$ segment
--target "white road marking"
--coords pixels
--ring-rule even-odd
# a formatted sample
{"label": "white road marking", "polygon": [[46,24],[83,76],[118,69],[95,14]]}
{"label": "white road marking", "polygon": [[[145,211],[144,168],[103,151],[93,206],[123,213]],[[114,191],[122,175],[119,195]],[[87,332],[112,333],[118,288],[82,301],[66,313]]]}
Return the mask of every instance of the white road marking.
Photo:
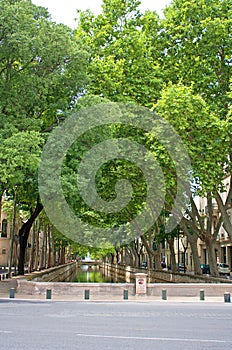
{"label": "white road marking", "polygon": [[9,334],[14,333],[12,331],[8,331],[0,330],[0,333]]}
{"label": "white road marking", "polygon": [[80,337],[86,337],[103,338],[116,339],[135,340],[143,340],[162,341],[167,341],[174,342],[172,341],[181,342],[192,342],[211,343],[232,343],[232,339],[231,341],[227,341],[214,339],[202,339],[182,338],[175,338],[155,337],[140,337],[134,336],[136,337],[122,336],[105,335],[85,334],[81,334],[77,333],[76,335]]}

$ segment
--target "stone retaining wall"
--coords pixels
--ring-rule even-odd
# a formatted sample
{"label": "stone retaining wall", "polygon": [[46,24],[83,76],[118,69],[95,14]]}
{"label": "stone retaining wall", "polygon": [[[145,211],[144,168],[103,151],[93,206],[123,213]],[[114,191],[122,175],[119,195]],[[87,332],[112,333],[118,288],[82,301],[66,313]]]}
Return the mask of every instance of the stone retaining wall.
{"label": "stone retaining wall", "polygon": [[[37,282],[20,279],[16,290],[17,294],[31,295],[36,296],[46,295],[46,290],[51,290],[51,295],[60,297],[71,296],[73,300],[83,299],[85,291],[88,290],[91,298],[105,298],[106,300],[112,298],[117,297],[122,299],[124,291],[128,291],[129,296],[135,296],[135,283],[71,283],[49,282]],[[232,285],[224,284],[183,284],[155,283],[147,283],[147,295],[156,298],[161,298],[162,291],[166,289],[167,297],[199,297],[201,290],[204,290],[205,296],[208,297],[222,297],[227,292],[232,293]]]}
{"label": "stone retaining wall", "polygon": [[17,289],[17,280],[15,279],[8,279],[0,281],[0,294],[4,294],[3,293],[7,294],[9,293],[11,288]]}
{"label": "stone retaining wall", "polygon": [[137,269],[133,269],[132,267],[128,266],[115,265],[107,264],[103,264],[99,266],[101,270],[106,277],[111,278],[116,282],[126,282],[128,283],[133,282],[135,281],[135,277],[134,275],[137,271]]}
{"label": "stone retaining wall", "polygon": [[117,281],[122,280],[128,282],[134,282],[135,278],[135,273],[147,273],[148,282],[153,283],[157,282],[180,283],[225,283],[232,284],[232,281],[222,278],[218,278],[212,277],[205,275],[200,276],[196,276],[190,273],[171,273],[168,271],[163,270],[161,271],[156,271],[152,270],[135,268],[129,266],[106,264],[102,264],[101,268],[102,268],[105,274],[109,277],[113,277]]}
{"label": "stone retaining wall", "polygon": [[53,267],[42,271],[37,272],[33,272],[30,274],[26,274],[24,278],[28,280],[32,280],[40,282],[57,282],[70,281],[74,275],[75,278],[77,269],[77,264],[74,262],[60,266]]}
{"label": "stone retaining wall", "polygon": [[[84,298],[84,294],[87,289],[90,294],[90,298],[110,299],[115,297],[122,299],[125,291],[127,291],[129,296],[135,296],[135,273],[142,272],[148,275],[148,280],[169,278],[172,283],[147,283],[147,294],[149,297],[160,298],[164,289],[167,293],[167,297],[199,297],[200,291],[204,290],[205,297],[221,297],[227,292],[232,293],[232,285],[231,281],[219,279],[209,279],[208,277],[197,277],[185,274],[171,274],[165,271],[158,272],[150,271],[143,269],[136,269],[129,267],[110,265],[108,264],[100,267],[112,277],[114,275],[119,279],[129,281],[125,283],[80,283],[58,282],[59,279],[63,280],[72,272],[76,272],[76,264],[72,263],[59,267],[37,273],[33,273],[28,276],[17,278],[17,286],[16,290],[17,294],[31,295],[35,296],[46,295],[46,291],[50,289],[53,296],[62,297],[69,296],[73,299],[79,300]],[[182,279],[185,283],[176,283]],[[188,283],[193,281],[195,283]]]}
{"label": "stone retaining wall", "polygon": [[182,284],[180,283],[176,284],[162,283],[156,284],[148,284],[147,291],[147,295],[156,297],[161,296],[162,290],[166,290],[168,297],[199,297],[201,290],[204,290],[205,296],[208,297],[222,297],[227,292],[232,293],[232,284],[225,284],[221,283],[219,284],[197,283],[185,284],[187,283]]}
{"label": "stone retaining wall", "polygon": [[197,276],[190,273],[171,273],[167,271],[148,271],[148,277],[151,282],[156,280],[160,280],[165,282],[174,283],[219,283],[232,284],[232,281],[228,279],[217,277],[219,278],[212,277],[207,275]]}
{"label": "stone retaining wall", "polygon": [[18,280],[17,294],[32,295],[45,295],[47,290],[51,290],[52,295],[59,296],[71,296],[74,298],[83,298],[85,290],[88,290],[92,296],[99,297],[109,297],[109,298],[113,296],[122,297],[124,290],[128,290],[129,295],[135,295],[135,288],[134,284],[121,283],[117,284],[111,283],[75,283],[45,282],[38,282],[23,280]]}

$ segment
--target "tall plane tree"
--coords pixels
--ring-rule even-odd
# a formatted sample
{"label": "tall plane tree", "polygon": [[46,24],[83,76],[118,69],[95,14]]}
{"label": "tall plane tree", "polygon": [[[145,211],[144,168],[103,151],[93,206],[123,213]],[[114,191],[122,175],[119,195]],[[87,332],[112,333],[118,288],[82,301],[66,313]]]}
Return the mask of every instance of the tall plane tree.
{"label": "tall plane tree", "polygon": [[80,12],[80,16],[78,26],[76,30],[76,38],[80,39],[87,45],[90,56],[88,70],[90,81],[86,89],[90,93],[104,96],[112,101],[134,101],[139,104],[150,107],[159,95],[162,86],[163,72],[160,68],[161,46],[159,39],[160,24],[158,15],[154,12],[148,11],[143,15],[139,9],[140,1],[136,0],[103,0],[102,13],[96,16],[89,11],[84,12]]}
{"label": "tall plane tree", "polygon": [[[73,36],[72,30],[66,26],[52,22],[49,14],[45,8],[34,6],[30,0],[2,0],[0,4],[1,9],[0,24],[0,135],[1,141],[9,139],[14,135],[26,136],[25,132],[34,131],[43,134],[46,139],[46,131],[50,131],[60,120],[61,111],[67,109],[80,91],[84,88],[86,80],[85,70],[87,53],[80,49],[77,41]],[[37,216],[42,208],[35,185],[34,199],[30,204],[31,215],[28,219],[28,223],[22,226],[19,231],[19,236],[23,238],[21,247],[24,251],[20,253],[19,266],[19,274],[24,274],[24,258],[26,244],[28,236],[27,227]],[[17,181],[17,172],[13,172],[8,176],[15,177],[15,184]],[[10,181],[4,184],[4,189],[10,189]],[[25,185],[27,182],[27,173],[25,173]],[[13,162],[19,161],[16,156]]]}

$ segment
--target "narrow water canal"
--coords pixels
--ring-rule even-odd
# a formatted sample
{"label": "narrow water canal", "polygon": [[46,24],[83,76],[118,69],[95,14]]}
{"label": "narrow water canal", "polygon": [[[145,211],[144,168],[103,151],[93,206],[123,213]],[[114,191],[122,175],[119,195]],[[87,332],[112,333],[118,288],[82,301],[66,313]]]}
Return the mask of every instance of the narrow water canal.
{"label": "narrow water canal", "polygon": [[[70,282],[89,283],[113,283],[120,282],[118,281],[117,281],[104,275],[101,269],[96,265],[90,266],[86,265],[82,265],[81,267],[77,269],[77,273],[73,280]],[[123,281],[119,281],[121,282],[123,282]]]}

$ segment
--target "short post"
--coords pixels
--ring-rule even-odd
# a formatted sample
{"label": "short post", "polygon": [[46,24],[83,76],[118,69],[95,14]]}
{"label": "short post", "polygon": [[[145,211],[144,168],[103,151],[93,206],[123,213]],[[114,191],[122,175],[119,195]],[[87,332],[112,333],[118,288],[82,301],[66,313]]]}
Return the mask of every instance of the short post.
{"label": "short post", "polygon": [[124,290],[124,300],[128,300],[128,290]]}
{"label": "short post", "polygon": [[227,293],[224,293],[224,302],[226,303],[230,303],[231,301],[230,293],[229,292],[225,292]]}
{"label": "short post", "polygon": [[162,300],[167,300],[167,290],[162,290]]}
{"label": "short post", "polygon": [[89,290],[85,290],[84,293],[84,298],[85,300],[89,300],[90,295],[90,291]]}
{"label": "short post", "polygon": [[15,289],[14,288],[10,288],[10,293],[9,297],[12,298],[16,297],[15,296]]}
{"label": "short post", "polygon": [[204,290],[200,290],[200,300],[203,300],[201,301],[205,300],[205,297]]}
{"label": "short post", "polygon": [[46,299],[51,299],[51,289],[47,289],[46,292]]}

